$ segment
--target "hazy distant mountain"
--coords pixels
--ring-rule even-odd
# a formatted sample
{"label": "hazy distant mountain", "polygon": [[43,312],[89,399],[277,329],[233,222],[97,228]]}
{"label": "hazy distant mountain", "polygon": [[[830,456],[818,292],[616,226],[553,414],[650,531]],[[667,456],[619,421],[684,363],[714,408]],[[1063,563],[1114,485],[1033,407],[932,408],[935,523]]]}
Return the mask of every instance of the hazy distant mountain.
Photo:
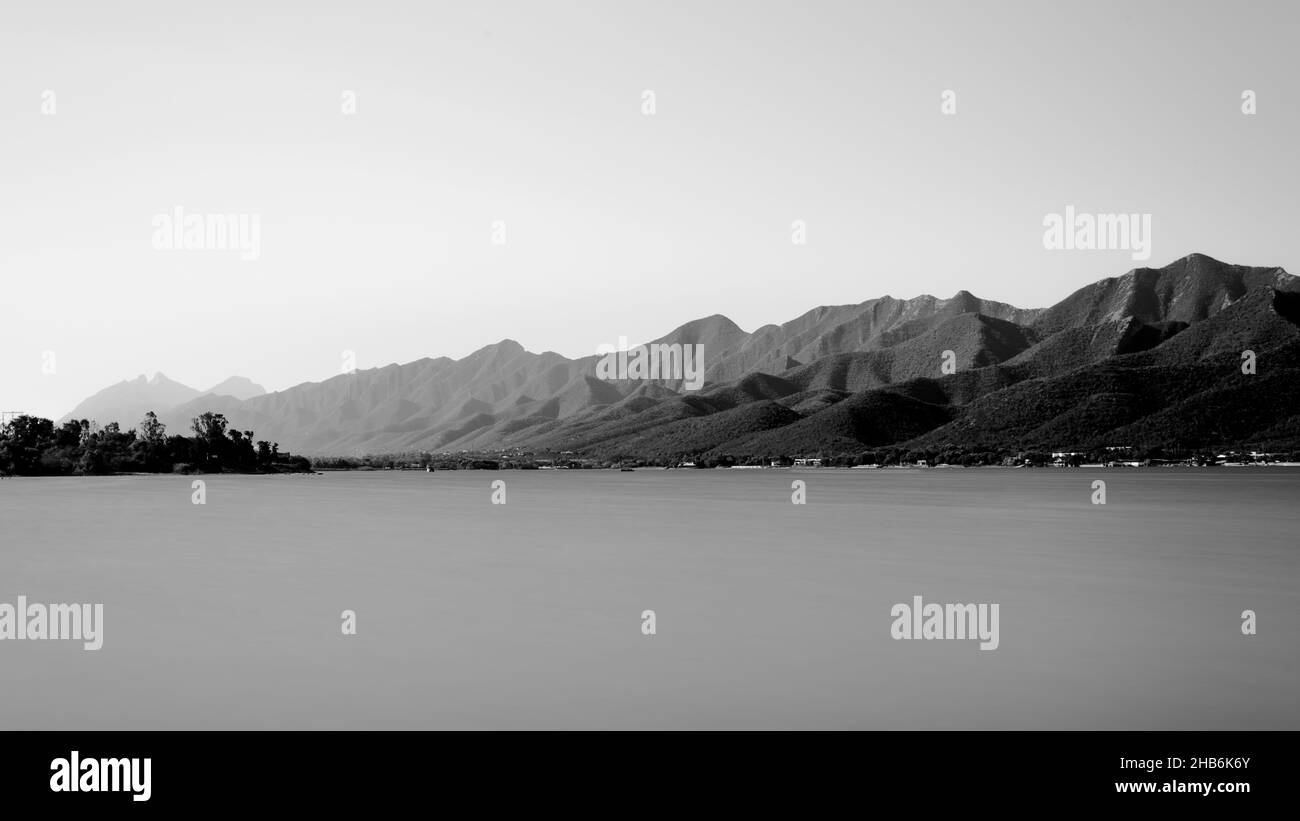
{"label": "hazy distant mountain", "polygon": [[[151,378],[141,375],[132,380],[126,380],[104,389],[83,401],[59,421],[86,419],[104,424],[117,421],[123,430],[133,427],[151,410],[164,419],[176,407],[210,394],[246,399],[264,394],[266,390],[242,376],[234,376],[205,392],[200,391],[170,379],[160,372]],[[189,428],[188,418],[181,427]]]}
{"label": "hazy distant mountain", "polygon": [[200,395],[199,391],[169,379],[161,372],[151,378],[141,375],[132,380],[125,380],[102,390],[82,402],[58,421],[62,422],[70,419],[98,421],[102,424],[117,421],[124,431],[134,426],[150,410],[157,412],[185,402]]}
{"label": "hazy distant mountain", "polygon": [[233,376],[206,391],[205,393],[228,396],[243,400],[266,394],[266,390],[261,386],[242,376]]}
{"label": "hazy distant mountain", "polygon": [[[1142,268],[1086,286],[1047,309],[1023,309],[960,292],[950,299],[882,297],[855,305],[815,308],[786,323],[746,332],[720,314],[691,321],[654,341],[703,344],[706,380],[702,391],[683,391],[681,381],[607,381],[596,378],[596,356],[571,360],[552,352],[534,353],[507,339],[457,360],[440,357],[352,373],[266,395],[246,380],[203,396],[193,392],[159,415],[175,430],[206,409],[224,413],[234,425],[296,452],[319,454],[483,450],[571,450],[613,459],[694,454],[747,456],[849,453],[890,445],[924,448],[1073,447],[1103,443],[1213,446],[1244,441],[1300,442],[1300,280],[1279,268],[1235,267],[1195,253],[1160,269]],[[1241,352],[1255,351],[1258,374],[1241,374]],[[952,351],[955,374],[941,371],[945,351]]]}

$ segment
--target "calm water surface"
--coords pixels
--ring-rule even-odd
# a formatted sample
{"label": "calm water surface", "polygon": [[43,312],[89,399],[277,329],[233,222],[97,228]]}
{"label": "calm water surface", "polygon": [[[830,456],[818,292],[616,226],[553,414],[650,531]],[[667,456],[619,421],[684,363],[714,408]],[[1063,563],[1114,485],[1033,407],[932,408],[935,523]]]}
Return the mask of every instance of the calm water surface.
{"label": "calm water surface", "polygon": [[[379,472],[294,476],[207,476],[207,505],[191,505],[191,476],[0,480],[0,601],[103,602],[104,649],[88,653],[73,641],[0,641],[0,728],[1300,728],[1300,470],[1283,468],[1047,470]],[[926,601],[1000,603],[1000,648],[987,653],[971,641],[893,641],[889,608],[919,593]],[[340,612],[357,611],[358,636],[341,635]],[[1242,636],[1240,613],[1258,612],[1258,636]],[[792,480],[807,481],[808,504],[790,504]],[[658,635],[642,636],[640,613],[656,610]],[[1107,481],[1107,505],[1091,505],[1091,481]],[[508,504],[492,506],[490,483],[506,481]]]}

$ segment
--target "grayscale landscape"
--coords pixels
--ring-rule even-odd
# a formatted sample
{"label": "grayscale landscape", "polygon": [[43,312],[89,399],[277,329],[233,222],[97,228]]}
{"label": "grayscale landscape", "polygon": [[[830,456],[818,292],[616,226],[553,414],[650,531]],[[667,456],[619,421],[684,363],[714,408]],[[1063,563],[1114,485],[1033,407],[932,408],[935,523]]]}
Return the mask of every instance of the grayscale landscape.
{"label": "grayscale landscape", "polygon": [[[1300,730],[1300,84],[1297,0],[1044,3],[1037,0],[588,2],[550,0],[170,3],[8,3],[0,23],[0,730],[463,729]],[[1032,781],[1003,756],[1001,796]]]}

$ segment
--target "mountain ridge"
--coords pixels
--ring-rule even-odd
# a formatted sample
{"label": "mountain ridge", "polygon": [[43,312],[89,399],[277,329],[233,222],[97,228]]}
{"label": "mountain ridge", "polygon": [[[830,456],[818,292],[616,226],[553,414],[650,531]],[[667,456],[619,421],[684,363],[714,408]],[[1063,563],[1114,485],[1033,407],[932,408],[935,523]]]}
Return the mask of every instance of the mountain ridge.
{"label": "mountain ridge", "polygon": [[[1300,336],[1300,280],[1276,266],[1235,266],[1192,253],[1161,268],[1139,268],[1086,285],[1049,307],[1028,309],[981,299],[962,289],[946,300],[924,295],[905,300],[885,296],[850,305],[818,306],[786,322],[745,330],[720,313],[689,321],[651,342],[703,345],[704,385],[699,391],[685,391],[681,380],[603,380],[595,377],[597,356],[568,359],[554,352],[533,353],[509,337],[455,360],[443,356],[387,365],[248,397],[193,395],[158,413],[170,427],[210,409],[295,451],[332,456],[401,451],[579,451],[630,458],[673,452],[757,457],[776,453],[863,449],[888,445],[916,447],[960,446],[1023,446],[1101,441],[1114,429],[1160,438],[1138,423],[1148,415],[1173,423],[1180,407],[1191,415],[1222,405],[1235,390],[1256,397],[1258,432],[1291,430],[1289,420],[1300,413],[1277,374],[1297,365],[1288,352]],[[1197,381],[1217,384],[1239,365],[1241,352],[1251,346],[1272,375],[1262,386],[1225,385],[1223,396],[1194,400]],[[1031,428],[1017,409],[1047,415]],[[1204,430],[1189,438],[1208,444]],[[942,366],[950,351],[953,374]]]}

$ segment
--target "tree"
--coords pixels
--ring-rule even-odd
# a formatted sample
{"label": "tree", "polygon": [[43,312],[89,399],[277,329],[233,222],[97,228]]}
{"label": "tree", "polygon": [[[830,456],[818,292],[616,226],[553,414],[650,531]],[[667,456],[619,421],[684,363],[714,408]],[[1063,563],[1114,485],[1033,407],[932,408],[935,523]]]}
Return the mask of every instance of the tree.
{"label": "tree", "polygon": [[89,475],[100,475],[110,472],[108,463],[98,446],[93,443],[86,447],[78,464],[77,469],[79,473]]}
{"label": "tree", "polygon": [[11,420],[0,435],[0,470],[17,474],[32,475],[41,472],[40,468],[42,451],[54,445],[54,429],[52,420],[26,415],[22,415]]}
{"label": "tree", "polygon": [[157,446],[166,440],[165,425],[159,421],[154,411],[149,411],[139,425],[139,435],[142,441],[151,446]]}
{"label": "tree", "polygon": [[223,458],[231,446],[225,436],[227,425],[224,415],[210,412],[206,412],[192,420],[192,427],[195,433],[193,451],[204,469],[220,470],[223,464]]}
{"label": "tree", "polygon": [[69,420],[56,430],[54,436],[54,446],[58,448],[76,448],[80,446],[82,439],[82,430],[80,422],[73,420]]}
{"label": "tree", "polygon": [[192,420],[192,427],[197,437],[212,443],[224,439],[228,423],[223,414],[217,414],[210,412],[206,412]]}
{"label": "tree", "polygon": [[239,467],[252,467],[256,461],[256,455],[253,444],[254,433],[250,431],[240,431],[232,427],[228,432],[229,445],[226,451],[231,465]]}

